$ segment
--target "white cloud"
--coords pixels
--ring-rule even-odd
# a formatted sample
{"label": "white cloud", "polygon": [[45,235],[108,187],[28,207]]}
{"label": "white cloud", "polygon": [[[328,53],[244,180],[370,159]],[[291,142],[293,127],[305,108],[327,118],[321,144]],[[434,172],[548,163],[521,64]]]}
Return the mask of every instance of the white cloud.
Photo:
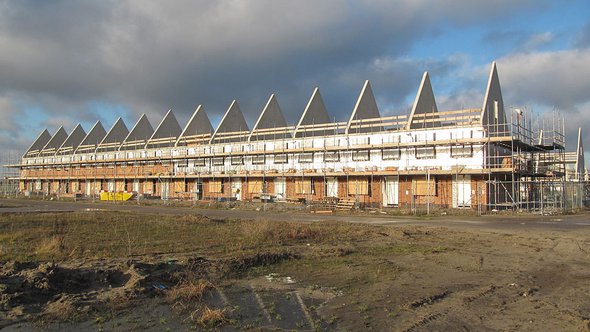
{"label": "white cloud", "polygon": [[[155,125],[167,109],[173,108],[180,118],[202,103],[212,118],[224,112],[231,99],[237,98],[248,119],[255,117],[271,92],[276,92],[288,119],[296,118],[301,112],[314,85],[320,86],[330,112],[337,117],[349,113],[364,80],[370,78],[381,107],[388,112],[398,112],[408,97],[413,98],[423,71],[430,71],[438,101],[449,108],[477,100],[471,92],[486,88],[467,74],[473,74],[468,58],[455,55],[446,59],[412,59],[405,56],[414,43],[438,30],[443,24],[464,26],[497,21],[512,11],[530,6],[541,9],[546,2],[527,0],[505,0],[490,2],[463,0],[436,2],[424,0],[342,2],[335,0],[307,2],[281,0],[241,1],[236,0],[204,1],[183,0],[162,2],[138,0],[85,2],[60,0],[46,4],[0,1],[0,95],[8,96],[11,107],[22,113],[23,104],[41,107],[50,120],[31,120],[54,126],[59,123],[72,125],[79,121],[91,123],[104,117],[86,104],[92,100],[129,108],[127,124],[132,125],[140,113],[146,113]],[[435,83],[454,77],[451,89]],[[542,35],[530,43],[540,45],[552,36]],[[456,81],[469,82],[462,94]]]}
{"label": "white cloud", "polygon": [[587,79],[590,75],[590,48],[585,49],[572,49],[568,50],[524,53],[513,54],[498,60],[499,72],[505,97],[514,103],[527,104],[539,104],[549,108],[556,107],[566,112],[579,110],[579,105],[590,101],[590,80]]}

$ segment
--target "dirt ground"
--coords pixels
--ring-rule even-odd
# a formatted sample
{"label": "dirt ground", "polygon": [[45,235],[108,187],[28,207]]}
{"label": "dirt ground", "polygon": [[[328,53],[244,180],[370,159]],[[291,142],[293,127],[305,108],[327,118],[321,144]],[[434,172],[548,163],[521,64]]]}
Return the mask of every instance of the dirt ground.
{"label": "dirt ground", "polygon": [[214,219],[198,215],[180,216],[157,214],[98,212],[0,213],[0,330],[17,331],[34,329],[60,331],[133,330],[240,330],[437,331],[590,331],[590,263],[590,228],[500,227],[474,227],[470,224],[436,224],[436,220],[374,225],[325,220],[319,222],[230,219]]}

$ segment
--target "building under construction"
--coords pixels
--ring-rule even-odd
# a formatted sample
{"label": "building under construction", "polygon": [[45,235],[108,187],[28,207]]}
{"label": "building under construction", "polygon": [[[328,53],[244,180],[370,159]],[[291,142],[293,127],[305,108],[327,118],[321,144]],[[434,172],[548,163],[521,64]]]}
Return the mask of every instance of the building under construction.
{"label": "building under construction", "polygon": [[[545,121],[535,120],[527,110],[505,108],[495,62],[491,69],[481,108],[438,111],[428,73],[424,74],[410,114],[381,117],[368,80],[364,85],[347,122],[331,122],[318,88],[314,90],[296,126],[287,124],[275,95],[271,96],[250,130],[237,102],[233,101],[217,127],[213,128],[203,107],[198,107],[184,128],[179,125],[172,111],[168,111],[155,130],[144,114],[130,130],[120,117],[107,132],[99,120],[88,133],[78,124],[69,135],[62,127],[52,135],[46,130],[41,133],[23,156],[21,162],[12,166],[20,168],[19,189],[26,194],[91,197],[106,193],[131,193],[137,197],[148,198],[198,200],[252,200],[320,202],[325,201],[353,201],[360,207],[395,207],[413,209],[429,207],[478,209],[482,211],[506,209],[564,209],[567,204],[567,181],[583,181],[585,172],[583,151],[580,139],[576,155],[566,160],[563,118],[556,115]],[[566,178],[567,163],[575,165],[572,175]]]}

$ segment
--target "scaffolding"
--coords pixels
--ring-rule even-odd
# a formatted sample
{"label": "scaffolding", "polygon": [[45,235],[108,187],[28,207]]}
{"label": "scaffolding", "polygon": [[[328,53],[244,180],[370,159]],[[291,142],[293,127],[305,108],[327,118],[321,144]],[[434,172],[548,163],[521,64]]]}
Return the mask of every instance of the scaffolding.
{"label": "scaffolding", "polygon": [[[576,206],[567,196],[572,186],[570,182],[566,186],[565,169],[565,150],[564,117],[557,111],[553,111],[538,118],[534,118],[532,113],[525,109],[511,108],[510,116],[505,126],[509,130],[497,132],[497,138],[504,138],[499,141],[486,143],[486,161],[489,170],[486,188],[489,194],[489,198],[486,211],[495,211],[511,209],[515,211],[524,210],[544,213],[561,212]],[[493,173],[494,168],[497,172]]]}
{"label": "scaffolding", "polygon": [[[273,194],[277,200],[313,201],[338,199],[355,200],[355,206],[376,207],[405,207],[416,213],[437,208],[477,209],[478,213],[503,210],[553,212],[582,207],[588,200],[587,176],[582,176],[578,166],[574,177],[568,177],[567,163],[581,155],[571,156],[565,152],[564,118],[557,110],[539,117],[529,110],[510,107],[505,110],[494,63],[491,71],[482,108],[438,111],[428,76],[424,75],[411,113],[381,117],[367,80],[348,121],[331,120],[316,87],[298,123],[288,125],[273,94],[270,98],[251,131],[234,100],[215,131],[200,105],[182,131],[172,112],[168,112],[154,132],[144,114],[130,133],[120,118],[107,134],[98,121],[101,141],[96,140],[72,150],[57,148],[45,149],[37,140],[18,163],[11,165],[19,170],[24,191],[78,197],[79,193],[94,200],[100,191],[129,191],[146,198],[206,200],[213,201],[268,199]],[[62,127],[52,138],[45,130],[39,137],[56,145],[67,137]],[[143,130],[135,130],[141,121]]]}

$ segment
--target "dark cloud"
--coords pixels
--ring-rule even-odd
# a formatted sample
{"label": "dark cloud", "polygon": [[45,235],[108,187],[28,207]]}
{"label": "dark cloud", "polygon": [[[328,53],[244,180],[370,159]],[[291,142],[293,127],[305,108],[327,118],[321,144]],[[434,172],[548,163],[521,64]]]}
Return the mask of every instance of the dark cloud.
{"label": "dark cloud", "polygon": [[[481,101],[468,93],[459,93],[460,83],[449,88],[438,84],[453,75],[465,80],[464,91],[473,92],[465,58],[461,56],[416,60],[407,57],[408,50],[422,38],[438,32],[441,25],[467,26],[494,21],[523,8],[541,7],[546,3],[533,0],[481,2],[458,0],[441,2],[419,1],[368,1],[352,2],[331,0],[300,3],[296,1],[193,1],[185,0],[161,2],[142,1],[39,1],[0,1],[0,97],[10,98],[11,105],[32,105],[44,109],[49,118],[43,122],[48,125],[86,123],[104,119],[106,128],[112,124],[113,117],[98,113],[94,103],[121,106],[128,126],[132,126],[141,113],[147,113],[153,125],[157,125],[167,109],[172,108],[183,119],[201,103],[213,119],[225,111],[232,99],[237,99],[251,125],[270,94],[276,93],[289,122],[294,122],[302,112],[314,86],[319,86],[332,116],[340,120],[346,118],[352,109],[364,80],[370,80],[383,113],[404,113],[415,94],[423,71],[429,70],[438,100],[450,107],[475,101],[478,108]],[[474,79],[482,92],[481,82]]]}
{"label": "dark cloud", "polygon": [[577,35],[575,39],[575,41],[574,46],[578,48],[586,48],[590,47],[590,22],[589,22],[585,24]]}

